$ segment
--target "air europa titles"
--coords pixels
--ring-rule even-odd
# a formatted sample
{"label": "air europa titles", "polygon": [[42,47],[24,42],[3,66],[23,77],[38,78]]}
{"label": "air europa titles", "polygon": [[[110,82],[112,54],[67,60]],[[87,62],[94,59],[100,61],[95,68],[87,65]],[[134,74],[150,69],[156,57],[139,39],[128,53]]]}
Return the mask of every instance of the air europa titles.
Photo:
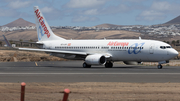
{"label": "air europa titles", "polygon": [[50,34],[44,22],[44,18],[40,15],[39,9],[38,8],[35,12],[37,17],[38,18],[41,25],[45,33],[43,34],[47,34],[48,39],[50,36]]}
{"label": "air europa titles", "polygon": [[122,46],[122,47],[130,45],[129,44],[129,42],[122,42],[114,41],[116,42],[111,41],[106,45],[111,46]]}

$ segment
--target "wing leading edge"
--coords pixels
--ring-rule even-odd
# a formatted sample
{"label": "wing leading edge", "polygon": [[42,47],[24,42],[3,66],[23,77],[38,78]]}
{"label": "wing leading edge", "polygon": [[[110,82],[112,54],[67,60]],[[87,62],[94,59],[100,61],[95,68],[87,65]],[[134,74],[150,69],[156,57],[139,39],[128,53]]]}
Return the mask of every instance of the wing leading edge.
{"label": "wing leading edge", "polygon": [[[42,49],[28,48],[24,48],[12,47],[12,46],[9,42],[3,34],[3,36],[5,41],[8,47],[20,50],[27,51],[37,51],[41,52],[54,53],[59,54],[57,53],[62,54],[68,54],[77,55],[81,55],[85,56],[95,54],[95,53],[80,52],[74,51],[66,51],[56,50],[46,49]],[[101,52],[102,56],[103,54],[106,58],[110,58],[113,56],[107,53],[102,54]],[[39,44],[43,45],[43,43],[36,43]]]}
{"label": "wing leading edge", "polygon": [[68,54],[81,55],[89,55],[87,53],[83,52],[67,51],[56,50],[44,49],[40,49],[26,48],[18,48],[19,50],[32,51],[46,52],[51,53],[55,53]]}

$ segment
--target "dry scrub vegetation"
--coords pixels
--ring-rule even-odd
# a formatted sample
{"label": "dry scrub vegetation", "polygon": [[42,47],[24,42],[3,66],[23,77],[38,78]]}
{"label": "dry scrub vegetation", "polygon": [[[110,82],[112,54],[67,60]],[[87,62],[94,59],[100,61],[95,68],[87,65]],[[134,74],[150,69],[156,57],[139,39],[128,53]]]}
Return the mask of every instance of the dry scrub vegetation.
{"label": "dry scrub vegetation", "polygon": [[61,58],[60,58],[52,56],[50,56],[50,55],[43,52],[30,52],[26,51],[10,50],[0,50],[0,62],[22,62],[37,61],[55,61],[66,60]]}
{"label": "dry scrub vegetation", "polygon": [[[69,101],[179,101],[180,97],[180,87],[179,83],[122,83],[98,82],[81,82],[79,83],[27,83],[26,88],[25,97],[25,101],[60,101],[63,97],[63,91],[66,87],[67,88],[71,90],[71,92],[69,96]],[[20,99],[20,83],[0,83],[0,100],[3,101],[19,101]]]}

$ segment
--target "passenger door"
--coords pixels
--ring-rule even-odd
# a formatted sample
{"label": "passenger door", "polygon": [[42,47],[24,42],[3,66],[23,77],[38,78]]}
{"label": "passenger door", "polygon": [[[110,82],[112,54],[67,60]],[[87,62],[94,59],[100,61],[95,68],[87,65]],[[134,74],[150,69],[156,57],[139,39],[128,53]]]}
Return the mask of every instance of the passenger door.
{"label": "passenger door", "polygon": [[152,54],[154,53],[154,44],[151,44],[149,49],[149,53]]}

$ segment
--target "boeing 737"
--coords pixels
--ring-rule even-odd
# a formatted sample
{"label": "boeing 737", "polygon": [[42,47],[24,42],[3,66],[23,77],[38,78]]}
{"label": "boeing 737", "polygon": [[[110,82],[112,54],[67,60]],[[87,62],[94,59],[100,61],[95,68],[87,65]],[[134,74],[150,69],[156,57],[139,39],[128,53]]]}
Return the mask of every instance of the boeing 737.
{"label": "boeing 737", "polygon": [[[63,58],[70,59],[80,60],[84,60],[83,67],[85,68],[89,68],[93,65],[105,65],[106,68],[112,68],[113,66],[113,62],[119,61],[123,61],[124,63],[128,65],[132,65],[137,64],[143,62],[158,62],[158,69],[162,69],[162,64],[167,63],[169,63],[169,60],[177,56],[178,54],[179,53],[168,44],[160,41],[152,40],[144,40],[140,38],[138,39],[115,39],[111,40],[107,39],[95,40],[67,40],[54,34],[45,19],[42,13],[38,7],[39,6],[35,6],[34,9],[36,24],[38,40],[36,43],[39,48],[40,49],[26,48],[16,48],[20,50],[33,51],[39,51],[49,53],[51,55]],[[11,47],[11,45],[8,41],[4,35],[4,38],[8,46]]]}

